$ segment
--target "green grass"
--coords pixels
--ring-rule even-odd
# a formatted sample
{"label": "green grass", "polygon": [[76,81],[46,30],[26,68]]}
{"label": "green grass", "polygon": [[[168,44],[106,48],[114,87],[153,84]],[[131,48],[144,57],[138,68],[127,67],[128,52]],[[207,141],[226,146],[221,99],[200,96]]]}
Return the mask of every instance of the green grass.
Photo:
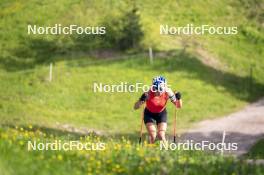
{"label": "green grass", "polygon": [[[27,34],[27,24],[36,24],[42,26],[64,25],[77,24],[82,26],[93,25],[103,25],[114,19],[118,20],[129,10],[133,7],[132,1],[92,0],[87,1],[79,0],[59,0],[55,2],[50,0],[41,1],[3,0],[0,4],[0,140],[0,174],[108,174],[171,174],[175,173],[184,174],[263,174],[263,167],[248,164],[231,157],[222,157],[218,155],[198,152],[163,152],[147,146],[139,149],[135,143],[140,125],[141,110],[133,111],[133,105],[142,92],[134,93],[93,93],[93,82],[101,82],[105,84],[118,84],[123,81],[132,84],[139,82],[149,85],[153,76],[164,75],[174,90],[182,91],[184,106],[178,113],[177,126],[179,130],[189,127],[194,123],[205,119],[218,117],[239,110],[247,104],[258,99],[264,95],[264,58],[263,46],[264,42],[263,19],[263,4],[262,0],[250,1],[243,0],[219,1],[199,0],[194,2],[188,0],[182,1],[148,0],[136,1],[136,5],[139,9],[140,21],[144,35],[140,44],[140,49],[123,52],[114,50],[115,45],[100,45],[104,42],[103,38],[97,37],[58,35],[60,36],[43,35],[33,36]],[[109,150],[105,152],[54,152],[50,151],[40,152],[28,152],[25,146],[26,140],[80,139],[79,135],[68,133],[62,133],[62,128],[65,124],[76,127],[83,127],[103,132],[113,139],[107,138],[100,138],[109,145]],[[191,23],[195,25],[209,24],[216,26],[237,26],[239,31],[238,35],[232,36],[207,35],[199,36],[159,36],[159,24],[167,24],[173,26],[184,26]],[[261,140],[249,153],[250,157],[263,157],[260,150],[263,145]],[[173,105],[168,103],[168,135],[172,131]],[[199,49],[218,63],[217,65],[203,64],[204,56],[199,55]],[[150,65],[147,55],[147,50],[150,45],[154,51],[154,63]],[[50,63],[53,63],[53,82],[48,81]],[[19,129],[11,129],[17,126],[25,127],[23,131]],[[33,125],[34,129],[25,129],[29,125]],[[183,53],[184,44],[189,45]],[[250,78],[250,67],[254,71]],[[130,147],[126,148],[128,140]]]}
{"label": "green grass", "polygon": [[260,140],[252,146],[249,152],[247,153],[247,157],[253,159],[263,159],[264,157],[264,149],[263,151],[264,143],[264,139],[262,139]]}
{"label": "green grass", "polygon": [[[114,84],[124,81],[130,83],[142,82],[149,85],[152,77],[161,74],[167,77],[173,89],[183,92],[184,107],[179,114],[179,128],[187,127],[194,122],[223,115],[238,110],[248,103],[259,98],[263,95],[263,58],[263,30],[260,26],[261,8],[257,5],[259,1],[252,3],[232,1],[220,1],[212,3],[211,1],[201,1],[194,3],[187,1],[176,2],[144,1],[137,2],[140,15],[140,23],[144,32],[142,47],[138,54],[127,56],[128,53],[119,53],[107,50],[109,55],[113,54],[112,58],[129,58],[112,60],[94,58],[94,52],[91,48],[100,50],[100,46],[83,36],[42,36],[26,35],[26,24],[51,25],[58,23],[68,25],[72,23],[83,25],[95,25],[104,24],[106,19],[119,18],[125,11],[133,7],[129,1],[116,2],[112,1],[67,1],[61,0],[56,2],[46,1],[39,2],[31,1],[2,1],[1,6],[0,38],[1,36],[0,71],[1,80],[0,93],[0,110],[1,124],[26,125],[30,123],[42,126],[57,127],[57,124],[68,124],[116,133],[133,133],[137,131],[140,122],[140,112],[132,110],[133,105],[141,93],[92,93],[93,82],[98,82]],[[174,26],[194,23],[195,25],[208,24],[231,26],[235,25],[239,27],[239,34],[235,36],[192,36],[185,38],[181,36],[159,36],[159,24],[168,24]],[[209,55],[218,60],[223,66],[214,68],[204,64],[198,59],[197,51],[200,47]],[[164,56],[155,55],[154,65],[150,65],[144,51],[150,44],[154,49],[154,54],[159,53]],[[50,62],[54,63],[54,75],[52,83],[48,83],[48,66]],[[182,53],[181,39],[186,39],[189,46],[186,52]],[[172,119],[173,106],[169,103],[169,125]],[[249,73],[250,65],[254,65],[252,81]],[[156,8],[162,4],[162,8]]]}
{"label": "green grass", "polygon": [[[137,111],[133,111],[133,105],[142,92],[134,93],[98,93],[93,92],[93,82],[108,84],[120,84],[120,82],[125,82],[133,84],[140,82],[149,85],[152,77],[159,74],[166,76],[173,89],[181,91],[183,95],[184,103],[184,107],[179,113],[179,127],[183,128],[196,121],[225,114],[238,109],[245,104],[246,101],[256,98],[258,93],[248,95],[248,78],[237,76],[219,71],[206,66],[190,55],[185,55],[184,59],[178,56],[164,59],[156,59],[153,65],[149,64],[147,59],[138,56],[123,60],[106,61],[91,61],[94,59],[82,58],[76,58],[66,61],[57,61],[53,68],[54,71],[52,83],[48,81],[49,71],[49,66],[41,65],[34,69],[23,72],[1,73],[2,86],[0,91],[2,99],[0,116],[2,124],[18,124],[23,125],[28,123],[35,124],[42,126],[56,127],[56,122],[60,125],[65,124],[69,124],[80,127],[85,127],[115,133],[133,133],[137,131],[139,127],[141,110]],[[169,115],[169,124],[172,120],[173,110],[173,105],[168,103]],[[263,88],[262,85],[255,83],[254,88]],[[236,86],[240,83],[240,87]]]}
{"label": "green grass", "polygon": [[[80,174],[172,174],[176,173],[183,174],[248,174],[262,174],[264,170],[262,165],[252,165],[248,164],[243,160],[236,160],[231,157],[223,157],[218,154],[217,155],[209,153],[196,151],[186,151],[176,150],[160,151],[158,145],[147,145],[145,142],[143,147],[138,145],[136,141],[126,138],[118,139],[102,138],[94,136],[87,136],[85,137],[77,135],[57,132],[53,131],[52,134],[40,128],[33,128],[29,126],[31,128],[7,128],[1,129],[0,142],[0,147],[1,159],[12,171],[9,172],[7,168],[2,169],[3,174]],[[94,143],[105,142],[105,150],[101,151],[78,151],[74,150],[68,151],[54,151],[50,150],[46,151],[32,150],[27,149],[28,141],[35,141],[38,143],[42,143],[58,141],[79,141],[83,143],[89,142]]]}

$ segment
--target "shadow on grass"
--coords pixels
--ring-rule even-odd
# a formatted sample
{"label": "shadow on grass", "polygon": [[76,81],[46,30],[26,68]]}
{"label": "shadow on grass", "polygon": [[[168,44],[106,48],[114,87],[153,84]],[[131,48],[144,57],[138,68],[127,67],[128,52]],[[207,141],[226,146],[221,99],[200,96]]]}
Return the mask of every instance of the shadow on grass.
{"label": "shadow on grass", "polygon": [[[125,138],[136,142],[139,139],[138,134],[139,133],[113,134],[111,135],[107,133],[98,135],[96,132],[86,130],[85,132],[81,131],[80,130],[79,128],[75,128],[75,131],[70,131],[62,128],[39,126],[41,125],[32,125],[32,127],[30,129],[28,125],[22,125],[4,124],[0,124],[0,127],[3,128],[9,128],[21,130],[19,129],[23,128],[23,130],[34,131],[40,131],[44,133],[48,136],[52,134],[54,136],[61,137],[65,137],[69,139],[75,139],[79,140],[81,138],[79,137],[92,136],[98,136],[104,140],[112,138],[110,139],[122,140],[122,138]],[[147,139],[147,134],[146,136],[145,134],[143,139]]]}
{"label": "shadow on grass", "polygon": [[31,37],[24,38],[20,42],[18,47],[14,49],[8,50],[9,54],[0,57],[0,63],[5,70],[12,72],[29,69],[31,69],[38,65],[44,64],[48,64],[51,62],[55,63],[62,59],[58,59],[58,56],[65,57],[67,58],[70,55],[81,53],[90,53],[95,44],[93,43],[94,36],[79,35],[77,36],[69,37],[68,40],[71,40],[72,44],[68,42],[63,43],[63,39],[58,38],[51,40],[39,38],[29,38]]}
{"label": "shadow on grass", "polygon": [[[247,76],[242,76],[211,67],[202,63],[200,59],[190,53],[186,52],[184,53],[180,50],[173,50],[165,52],[160,51],[160,55],[164,55],[162,57],[158,57],[154,59],[154,63],[150,64],[147,58],[147,54],[131,55],[126,58],[128,59],[111,59],[101,60],[93,62],[88,63],[83,60],[78,60],[73,64],[69,62],[69,66],[85,67],[98,65],[107,67],[111,64],[118,64],[122,67],[126,69],[137,69],[140,71],[144,70],[147,71],[154,71],[158,72],[158,74],[182,72],[186,73],[184,78],[192,80],[201,80],[206,84],[210,84],[214,86],[217,90],[222,91],[227,91],[235,97],[241,100],[245,101],[252,102],[264,95],[264,85],[258,82],[252,77],[248,74]],[[186,90],[182,90],[183,92]]]}
{"label": "shadow on grass", "polygon": [[[237,98],[246,101],[253,101],[264,95],[264,85],[256,81],[253,77],[247,76],[241,76],[219,70],[204,64],[195,56],[190,53],[179,50],[174,50],[163,52],[159,50],[159,55],[164,55],[160,58],[155,58],[154,63],[150,64],[146,54],[136,55],[131,55],[119,53],[120,59],[115,59],[116,54],[112,51],[105,55],[96,54],[92,54],[93,60],[87,58],[92,52],[91,50],[92,46],[81,47],[81,46],[91,42],[91,38],[82,36],[77,37],[79,38],[74,38],[73,42],[74,44],[70,46],[68,45],[58,44],[58,42],[53,40],[52,41],[40,39],[26,39],[27,43],[22,43],[20,48],[12,51],[13,55],[3,59],[0,59],[1,63],[6,70],[11,71],[23,70],[33,68],[38,65],[44,64],[48,64],[51,62],[55,63],[63,59],[68,60],[67,65],[70,67],[84,67],[98,65],[107,67],[111,64],[117,63],[126,69],[132,68],[140,71],[145,70],[153,70],[158,72],[161,74],[168,72],[185,72],[187,73],[185,78],[202,80],[206,84],[211,84],[221,91],[223,88]],[[89,48],[85,56],[79,59],[72,58],[79,53],[85,51],[85,48]],[[100,50],[93,51],[93,53],[100,53]]]}
{"label": "shadow on grass", "polygon": [[[71,132],[64,130],[55,128],[51,128],[43,126],[33,125],[30,129],[28,125],[15,125],[17,126],[10,124],[3,124],[1,125],[0,126],[3,128],[9,128],[21,130],[19,129],[23,128],[23,130],[34,131],[40,131],[44,133],[46,133],[46,135],[48,135],[52,134],[53,136],[62,137],[67,137],[71,139],[78,139],[83,136],[88,135],[90,134],[84,134],[75,132]],[[91,136],[94,133],[90,133]]]}

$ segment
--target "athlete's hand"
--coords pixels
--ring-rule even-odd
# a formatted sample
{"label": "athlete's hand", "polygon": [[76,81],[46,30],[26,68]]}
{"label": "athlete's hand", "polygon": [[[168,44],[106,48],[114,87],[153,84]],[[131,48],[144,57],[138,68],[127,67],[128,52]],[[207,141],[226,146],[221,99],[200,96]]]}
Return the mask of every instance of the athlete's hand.
{"label": "athlete's hand", "polygon": [[180,100],[181,98],[181,93],[180,92],[176,92],[175,94],[176,100]]}
{"label": "athlete's hand", "polygon": [[134,110],[139,109],[141,106],[141,104],[142,106],[144,102],[139,100],[134,104]]}
{"label": "athlete's hand", "polygon": [[182,100],[180,99],[181,100],[176,100],[175,105],[177,108],[181,108],[182,106]]}
{"label": "athlete's hand", "polygon": [[182,106],[181,93],[180,92],[176,92],[175,94],[176,100],[175,105],[177,108],[181,108]]}
{"label": "athlete's hand", "polygon": [[147,94],[145,93],[143,93],[139,100],[143,102],[145,102],[147,98]]}

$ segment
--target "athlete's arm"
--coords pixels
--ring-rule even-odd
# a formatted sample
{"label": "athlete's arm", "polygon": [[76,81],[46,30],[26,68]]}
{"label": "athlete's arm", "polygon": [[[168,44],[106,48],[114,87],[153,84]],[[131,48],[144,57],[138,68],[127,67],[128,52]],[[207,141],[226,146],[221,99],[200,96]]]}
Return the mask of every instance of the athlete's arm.
{"label": "athlete's arm", "polygon": [[134,108],[135,110],[140,108],[140,106],[144,104],[144,103],[147,99],[148,94],[147,93],[143,93],[137,102],[135,103]]}
{"label": "athlete's arm", "polygon": [[166,91],[168,95],[168,96],[172,103],[173,101],[173,104],[176,100],[176,97],[172,90],[169,88],[167,88]]}
{"label": "athlete's arm", "polygon": [[181,108],[182,106],[181,93],[180,92],[176,92],[174,95],[173,91],[169,88],[168,87],[166,91],[169,97],[169,98],[174,105],[175,103],[175,105],[177,108]]}

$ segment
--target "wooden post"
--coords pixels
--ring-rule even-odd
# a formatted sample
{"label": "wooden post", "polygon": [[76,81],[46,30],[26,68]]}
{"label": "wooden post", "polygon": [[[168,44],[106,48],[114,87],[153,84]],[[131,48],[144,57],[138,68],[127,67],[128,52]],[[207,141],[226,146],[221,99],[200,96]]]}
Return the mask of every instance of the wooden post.
{"label": "wooden post", "polygon": [[224,129],[222,139],[222,144],[221,155],[222,157],[224,153],[224,149],[225,139],[226,133]]}
{"label": "wooden post", "polygon": [[53,67],[52,63],[50,63],[49,76],[49,80],[51,83],[52,79],[52,67]]}
{"label": "wooden post", "polygon": [[149,57],[151,65],[153,62],[153,54],[152,49],[153,48],[149,47]]}

